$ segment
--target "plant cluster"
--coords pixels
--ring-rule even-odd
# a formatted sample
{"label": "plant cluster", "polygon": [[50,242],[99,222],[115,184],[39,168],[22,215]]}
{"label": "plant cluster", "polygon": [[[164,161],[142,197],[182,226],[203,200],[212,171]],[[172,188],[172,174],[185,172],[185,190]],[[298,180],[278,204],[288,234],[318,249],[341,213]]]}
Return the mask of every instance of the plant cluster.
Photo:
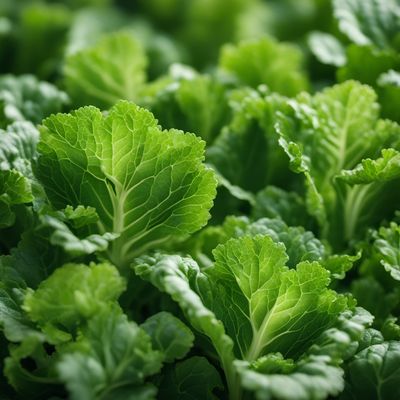
{"label": "plant cluster", "polygon": [[100,0],[3,0],[0,4],[0,371],[0,400],[65,400],[211,400],[219,399],[242,400],[399,400],[400,388],[400,0]]}

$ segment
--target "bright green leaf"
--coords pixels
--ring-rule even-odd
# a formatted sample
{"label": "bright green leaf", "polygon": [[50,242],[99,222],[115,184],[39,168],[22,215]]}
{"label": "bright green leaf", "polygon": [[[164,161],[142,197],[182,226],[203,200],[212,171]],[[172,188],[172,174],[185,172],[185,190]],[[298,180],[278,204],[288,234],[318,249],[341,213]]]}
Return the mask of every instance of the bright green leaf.
{"label": "bright green leaf", "polygon": [[50,215],[45,215],[40,218],[42,226],[50,229],[52,231],[49,238],[51,245],[62,247],[64,251],[74,257],[83,255],[92,254],[96,252],[102,252],[106,251],[110,243],[118,237],[118,234],[107,232],[101,235],[99,234],[92,234],[82,238],[78,237],[64,222]]}
{"label": "bright green leaf", "polygon": [[36,291],[29,291],[25,298],[24,308],[31,319],[39,324],[52,337],[68,339],[85,319],[95,315],[117,299],[125,289],[125,282],[120,276],[116,268],[108,264],[93,264],[89,266],[77,264],[68,264],[56,270],[52,275],[41,283]]}
{"label": "bright green leaf", "polygon": [[100,234],[111,232],[119,235],[109,250],[109,256],[116,265],[122,268],[130,263],[133,258],[147,249],[158,246],[176,236],[186,235],[200,229],[208,219],[216,184],[212,171],[206,169],[202,163],[204,143],[193,135],[174,130],[161,131],[151,113],[132,104],[122,101],[112,108],[107,116],[103,117],[100,111],[93,107],[82,108],[71,114],[53,116],[44,121],[39,151],[37,174],[53,205],[59,209],[71,205],[76,208],[80,205],[94,207],[99,215],[98,229]]}
{"label": "bright green leaf", "polygon": [[[351,188],[334,178],[338,175],[359,175],[360,166],[352,172],[340,172],[344,170],[355,168],[360,161],[368,157],[377,157],[382,149],[397,144],[400,127],[394,122],[378,119],[379,109],[374,91],[368,87],[351,81],[326,89],[312,97],[305,94],[287,103],[293,109],[285,114],[281,113],[277,127],[281,137],[279,142],[289,157],[292,169],[298,173],[304,174],[307,193],[306,201],[308,212],[316,217],[321,227],[323,236],[329,239],[334,247],[344,247],[346,241],[353,240],[365,232],[365,226],[376,224],[383,215],[375,210],[385,204],[384,212],[390,215],[391,209],[387,207],[382,190],[375,191],[372,186],[362,185]],[[350,183],[351,177],[339,179]],[[379,161],[381,168],[384,161]],[[371,207],[376,207],[373,213]],[[377,175],[375,180],[381,179]]]}
{"label": "bright green leaf", "polygon": [[[372,322],[371,315],[361,310],[341,312],[346,308],[346,299],[326,288],[330,274],[316,263],[300,263],[295,270],[289,270],[284,264],[287,258],[283,245],[274,243],[267,235],[251,238],[247,236],[239,239],[232,239],[215,250],[216,264],[201,271],[192,260],[174,256],[143,257],[135,268],[136,273],[170,295],[178,302],[193,327],[210,338],[216,350],[225,373],[232,398],[240,398],[240,383],[237,374],[241,375],[246,388],[261,393],[259,398],[268,398],[271,389],[263,384],[271,378],[275,383],[289,381],[296,387],[302,387],[303,398],[323,399],[329,394],[338,394],[343,387],[342,372],[337,365],[354,354],[366,326]],[[256,374],[263,374],[252,383],[246,372],[251,361],[257,363],[260,356],[270,357],[276,351],[301,358],[299,363],[290,368],[274,370],[278,376],[269,376],[273,371],[260,369]],[[280,399],[293,399],[297,392],[274,391],[274,395]],[[230,336],[234,340],[236,356],[240,358],[244,357],[248,361],[233,361]],[[289,366],[293,361],[283,359],[283,365]],[[230,337],[224,332],[224,326]]]}
{"label": "bright green leaf", "polygon": [[31,189],[31,185],[28,179],[15,170],[1,171],[0,169],[0,228],[8,227],[14,224],[16,216],[14,211],[13,206],[32,202],[33,198]]}

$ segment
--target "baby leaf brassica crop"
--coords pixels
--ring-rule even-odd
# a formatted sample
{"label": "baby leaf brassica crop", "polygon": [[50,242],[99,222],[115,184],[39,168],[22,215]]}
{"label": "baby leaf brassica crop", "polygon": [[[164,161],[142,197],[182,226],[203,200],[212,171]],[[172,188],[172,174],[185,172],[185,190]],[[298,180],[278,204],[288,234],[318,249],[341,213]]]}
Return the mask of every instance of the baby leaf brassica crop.
{"label": "baby leaf brassica crop", "polygon": [[44,1],[2,1],[0,13],[0,400],[149,400],[153,399],[208,400],[398,400],[400,396],[400,78],[400,4],[398,0],[191,0],[86,0]]}

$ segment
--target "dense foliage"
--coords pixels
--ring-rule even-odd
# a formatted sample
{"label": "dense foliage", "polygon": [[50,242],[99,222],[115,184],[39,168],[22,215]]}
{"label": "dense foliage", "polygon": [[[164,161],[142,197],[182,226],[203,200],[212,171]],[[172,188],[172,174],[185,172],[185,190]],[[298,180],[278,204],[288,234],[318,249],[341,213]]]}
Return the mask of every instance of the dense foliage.
{"label": "dense foliage", "polygon": [[400,400],[400,0],[47,0],[1,0],[0,5],[0,369],[0,399],[76,400],[219,399],[242,400]]}

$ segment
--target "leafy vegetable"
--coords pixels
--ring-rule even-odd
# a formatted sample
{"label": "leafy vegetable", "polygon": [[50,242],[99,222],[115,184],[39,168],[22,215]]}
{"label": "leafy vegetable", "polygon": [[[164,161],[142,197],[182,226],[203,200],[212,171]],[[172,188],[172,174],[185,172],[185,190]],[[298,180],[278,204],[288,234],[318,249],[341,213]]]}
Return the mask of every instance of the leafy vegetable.
{"label": "leafy vegetable", "polygon": [[1,0],[0,5],[0,400],[129,400],[174,399],[181,400],[398,400],[400,383],[400,0],[67,0]]}
{"label": "leafy vegetable", "polygon": [[[127,399],[142,398],[154,398],[155,388],[148,384],[144,384],[145,378],[159,371],[162,359],[162,354],[152,350],[149,337],[133,323],[127,321],[125,316],[113,312],[96,315],[82,332],[80,337],[72,348],[72,352],[63,356],[57,367],[61,380],[65,382],[71,393],[73,399],[85,398],[90,399],[105,398]],[[112,348],[107,348],[111,344]]]}
{"label": "leafy vegetable", "polygon": [[44,118],[51,114],[62,110],[63,106],[68,102],[68,98],[66,94],[47,82],[38,81],[34,76],[28,75],[24,75],[17,77],[10,75],[5,75],[0,78],[0,126],[4,127],[8,124],[14,121],[30,121],[34,123],[39,123]]}
{"label": "leafy vegetable", "polygon": [[[348,39],[352,43],[343,45],[339,42],[343,39],[341,35],[338,40],[332,35],[321,33],[313,33],[309,41],[310,48],[319,61],[325,64],[340,66],[337,72],[337,76],[340,82],[349,79],[355,79],[374,86],[378,91],[382,107],[383,116],[399,121],[399,113],[393,107],[386,91],[380,89],[380,76],[386,74],[392,69],[400,68],[399,49],[399,34],[400,22],[399,18],[400,6],[397,0],[368,0],[364,1],[334,0],[332,2],[334,15],[338,28]],[[398,101],[398,95],[394,94],[394,101]],[[389,97],[393,99],[393,93]]]}
{"label": "leafy vegetable", "polygon": [[[189,75],[189,80],[183,77],[173,78],[174,72],[173,70],[171,79],[167,78],[165,82],[159,82],[161,87],[156,91],[156,95],[147,97],[146,94],[149,89],[143,94],[145,103],[165,127],[175,127],[187,131],[195,133],[209,143],[218,135],[220,129],[228,119],[229,111],[227,95],[225,86],[218,81],[206,75],[204,76]],[[157,88],[157,82],[153,85]]]}
{"label": "leafy vegetable", "polygon": [[8,171],[0,171],[0,215],[1,217],[0,228],[11,226],[15,221],[16,216],[13,210],[14,206],[19,204],[30,203],[33,199],[30,185],[28,180],[18,172],[14,170],[10,170]]}
{"label": "leafy vegetable", "polygon": [[[292,169],[305,175],[307,190],[307,204],[310,213],[314,215],[323,227],[323,233],[334,243],[340,243],[341,238],[347,240],[360,234],[365,224],[373,224],[384,218],[390,210],[379,208],[379,199],[390,198],[392,185],[386,186],[384,183],[396,178],[394,157],[396,153],[395,149],[386,150],[385,147],[397,146],[398,125],[390,121],[378,119],[378,106],[375,94],[371,89],[358,83],[350,81],[328,89],[312,98],[307,95],[300,95],[297,100],[287,102],[291,109],[291,116],[281,114],[277,127],[281,137],[279,142],[288,155],[291,162]],[[383,157],[374,161],[366,157],[378,157],[381,150]],[[369,212],[373,207],[377,207],[373,212]],[[362,159],[362,164],[357,166]]]}
{"label": "leafy vegetable", "polygon": [[66,61],[65,68],[66,87],[76,105],[92,104],[102,108],[108,108],[120,99],[133,100],[137,99],[137,94],[145,80],[146,57],[139,43],[127,32],[120,32],[104,38],[92,48],[84,49],[69,56]]}
{"label": "leafy vegetable", "polygon": [[362,397],[368,399],[384,398],[387,399],[396,399],[399,394],[398,388],[396,384],[399,374],[399,346],[398,342],[383,342],[383,343],[371,345],[357,354],[348,366],[349,370],[348,374],[349,378],[349,388],[352,398]]}
{"label": "leafy vegetable", "polygon": [[[309,344],[331,334],[330,328],[338,324],[339,316],[347,307],[347,299],[326,288],[329,281],[329,273],[317,263],[301,262],[293,269],[288,269],[285,265],[287,258],[284,247],[281,243],[274,243],[270,236],[245,236],[239,239],[232,239],[214,250],[215,265],[202,271],[192,260],[179,257],[158,255],[153,258],[143,258],[135,268],[136,273],[170,295],[179,304],[194,328],[209,337],[217,353],[225,373],[232,398],[236,398],[240,390],[235,374],[239,373],[243,380],[244,387],[257,392],[261,390],[260,398],[264,398],[271,390],[275,397],[286,399],[294,395],[293,390],[279,392],[274,389],[275,382],[261,386],[264,378],[260,378],[259,384],[252,384],[252,362],[258,374],[276,372],[292,379],[300,384],[302,368],[313,368],[315,362],[321,371],[314,379],[325,385],[325,392],[309,375],[310,386],[304,386],[304,398],[313,394],[317,386],[321,397],[339,392],[342,388],[340,370],[335,368],[344,354],[333,352],[332,359],[324,357],[315,359],[310,355],[316,350]],[[336,375],[333,386],[329,377],[332,373]],[[331,374],[325,375],[326,368],[331,364]],[[298,365],[292,360],[283,357],[298,359]],[[235,357],[243,362],[235,362]]]}
{"label": "leafy vegetable", "polygon": [[400,242],[399,233],[399,226],[395,223],[391,223],[389,228],[381,227],[377,236],[374,245],[374,249],[379,255],[381,259],[380,261],[383,266],[391,275],[395,280],[400,280],[399,269],[400,269],[399,262],[398,258],[400,254],[399,244]]}
{"label": "leafy vegetable", "polygon": [[28,177],[32,177],[31,161],[36,160],[36,147],[39,140],[39,133],[32,123],[26,121],[9,124],[5,131],[0,131],[0,169],[5,171],[8,170],[16,170]]}
{"label": "leafy vegetable", "polygon": [[[98,230],[101,234],[111,232],[120,235],[113,242],[109,254],[110,259],[122,268],[131,262],[135,255],[168,240],[174,235],[183,235],[196,231],[204,225],[208,218],[208,210],[215,192],[215,181],[212,172],[202,165],[204,143],[193,135],[174,130],[161,131],[152,115],[147,111],[126,102],[120,102],[110,110],[108,117],[103,117],[98,109],[91,107],[82,108],[69,115],[57,115],[45,120],[39,150],[37,174],[54,206],[58,208],[81,205],[94,207],[99,215]],[[64,158],[67,153],[71,158]],[[76,147],[77,140],[81,146]],[[48,175],[50,169],[53,175]]]}
{"label": "leafy vegetable", "polygon": [[33,292],[27,293],[24,302],[24,307],[31,320],[39,324],[52,337],[63,338],[62,333],[72,332],[79,324],[80,319],[95,315],[111,301],[115,300],[124,289],[125,285],[115,268],[106,264],[92,265],[88,267],[84,265],[68,264],[57,270]]}
{"label": "leafy vegetable", "polygon": [[165,361],[170,362],[177,358],[179,359],[185,356],[193,343],[194,337],[192,333],[179,319],[168,313],[164,312],[160,312],[147,319],[141,326],[143,330],[147,332],[152,339],[153,347],[163,351],[165,357]]}
{"label": "leafy vegetable", "polygon": [[225,47],[222,51],[220,62],[221,68],[231,74],[242,83],[256,88],[259,84],[265,84],[272,90],[285,95],[291,96],[307,88],[307,80],[301,69],[301,54],[294,46],[277,43],[272,39],[264,38],[259,40],[246,43],[241,43],[237,48],[230,46]]}

